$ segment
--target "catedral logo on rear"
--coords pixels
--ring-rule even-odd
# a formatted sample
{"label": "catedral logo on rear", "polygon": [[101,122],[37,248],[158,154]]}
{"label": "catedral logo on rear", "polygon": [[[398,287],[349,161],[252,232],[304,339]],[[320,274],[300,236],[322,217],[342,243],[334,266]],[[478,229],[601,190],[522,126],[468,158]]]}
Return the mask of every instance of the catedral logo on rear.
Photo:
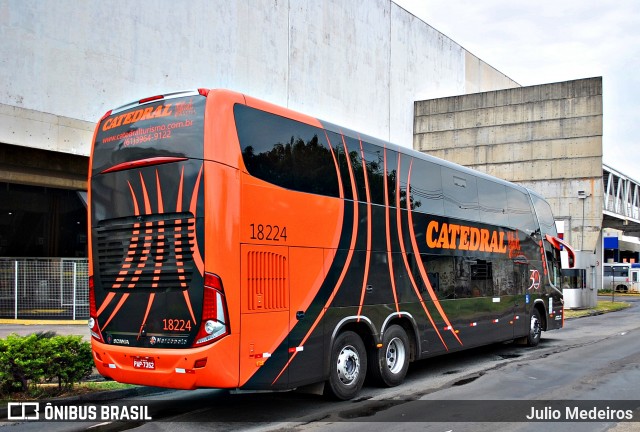
{"label": "catedral logo on rear", "polygon": [[102,132],[125,125],[152,119],[163,117],[175,116],[176,117],[191,115],[195,113],[192,100],[185,102],[180,102],[175,104],[169,103],[139,109],[115,116],[109,118],[102,124]]}

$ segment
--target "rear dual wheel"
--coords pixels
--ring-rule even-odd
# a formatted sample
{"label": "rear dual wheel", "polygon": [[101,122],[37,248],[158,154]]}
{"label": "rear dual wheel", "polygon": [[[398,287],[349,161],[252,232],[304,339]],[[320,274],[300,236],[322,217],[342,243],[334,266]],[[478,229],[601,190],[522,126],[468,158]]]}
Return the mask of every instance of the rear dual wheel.
{"label": "rear dual wheel", "polygon": [[336,399],[345,400],[351,399],[356,396],[363,386],[368,367],[372,379],[378,384],[388,387],[397,386],[403,382],[408,369],[410,353],[410,347],[408,337],[404,329],[397,325],[392,325],[383,334],[382,348],[372,348],[368,354],[360,337],[357,333],[350,331],[342,332],[335,340],[332,348],[329,379],[325,388],[325,394]]}
{"label": "rear dual wheel", "polygon": [[403,382],[409,366],[410,349],[408,337],[404,329],[398,325],[392,325],[384,332],[383,336],[382,347],[378,349],[372,349],[370,352],[370,375],[377,384],[388,387],[397,386]]}

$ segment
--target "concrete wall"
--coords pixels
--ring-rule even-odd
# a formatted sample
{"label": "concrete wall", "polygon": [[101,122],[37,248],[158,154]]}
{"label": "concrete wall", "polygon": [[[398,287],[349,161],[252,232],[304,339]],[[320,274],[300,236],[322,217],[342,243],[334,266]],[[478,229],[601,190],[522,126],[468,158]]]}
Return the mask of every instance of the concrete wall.
{"label": "concrete wall", "polygon": [[0,142],[68,153],[88,155],[92,125],[109,109],[144,96],[197,87],[224,88],[240,91],[401,145],[412,146],[413,100],[511,87],[519,85],[389,0],[296,0],[190,1],[144,0],[138,2],[87,0],[59,0],[54,3],[36,0],[6,0],[0,3]]}
{"label": "concrete wall", "polygon": [[[450,160],[507,180],[517,182],[538,192],[550,202],[556,218],[565,220],[565,238],[577,249],[585,251],[582,255],[583,267],[595,260],[593,252],[597,248],[602,222],[603,194],[602,177],[602,78],[580,80],[416,102],[414,148],[445,159]],[[578,191],[584,191],[588,197],[584,199],[578,198]]]}

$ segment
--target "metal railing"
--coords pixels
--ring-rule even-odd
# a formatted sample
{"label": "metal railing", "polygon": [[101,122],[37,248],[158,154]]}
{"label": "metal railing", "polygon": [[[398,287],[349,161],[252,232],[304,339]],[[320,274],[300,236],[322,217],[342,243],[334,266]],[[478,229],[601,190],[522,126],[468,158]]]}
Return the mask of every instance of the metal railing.
{"label": "metal railing", "polygon": [[80,320],[87,319],[89,315],[88,260],[83,258],[0,258],[0,318],[23,319],[65,319]]}

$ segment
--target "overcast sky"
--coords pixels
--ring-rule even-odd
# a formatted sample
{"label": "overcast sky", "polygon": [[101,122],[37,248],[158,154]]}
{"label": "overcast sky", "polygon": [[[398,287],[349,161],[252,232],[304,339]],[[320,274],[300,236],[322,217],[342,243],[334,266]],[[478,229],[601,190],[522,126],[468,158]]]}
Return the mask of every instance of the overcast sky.
{"label": "overcast sky", "polygon": [[526,86],[599,76],[603,76],[604,163],[628,176],[640,181],[640,44],[640,0],[538,0],[534,1],[510,0],[392,0],[478,57],[522,85]]}

